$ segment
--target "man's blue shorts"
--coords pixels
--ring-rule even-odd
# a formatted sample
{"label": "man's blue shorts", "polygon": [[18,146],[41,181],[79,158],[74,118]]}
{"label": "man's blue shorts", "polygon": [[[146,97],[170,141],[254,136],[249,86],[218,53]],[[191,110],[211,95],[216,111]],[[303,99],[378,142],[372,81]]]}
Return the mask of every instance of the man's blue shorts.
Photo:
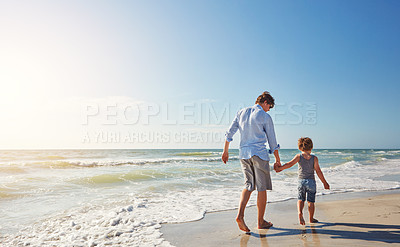
{"label": "man's blue shorts", "polygon": [[313,203],[315,202],[316,188],[316,181],[313,179],[299,179],[298,184],[298,200],[300,200],[305,201],[307,196],[307,201]]}

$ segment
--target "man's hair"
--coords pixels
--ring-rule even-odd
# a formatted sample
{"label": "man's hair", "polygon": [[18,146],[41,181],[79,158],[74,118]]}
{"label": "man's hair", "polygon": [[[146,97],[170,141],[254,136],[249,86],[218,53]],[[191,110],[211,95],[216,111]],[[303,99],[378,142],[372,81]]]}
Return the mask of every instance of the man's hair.
{"label": "man's hair", "polygon": [[275,104],[274,98],[272,97],[268,91],[263,92],[260,96],[259,95],[255,103],[257,104],[261,104],[265,102],[265,101],[272,106],[269,108],[273,108]]}
{"label": "man's hair", "polygon": [[311,151],[313,148],[313,144],[312,140],[308,137],[301,137],[298,141],[298,146],[299,150],[304,151]]}

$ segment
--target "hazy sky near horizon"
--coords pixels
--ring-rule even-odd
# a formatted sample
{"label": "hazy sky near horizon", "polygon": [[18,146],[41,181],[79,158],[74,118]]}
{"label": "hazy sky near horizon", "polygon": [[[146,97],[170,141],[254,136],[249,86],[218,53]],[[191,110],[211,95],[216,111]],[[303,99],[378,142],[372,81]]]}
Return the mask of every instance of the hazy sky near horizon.
{"label": "hazy sky near horizon", "polygon": [[[400,99],[398,95],[400,91],[400,1],[177,1],[0,1],[0,109],[2,116],[0,123],[0,149],[25,148],[222,148],[224,134],[239,107],[252,106],[260,92],[269,91],[274,96],[277,106],[269,112],[273,116],[278,142],[284,148],[295,148],[299,136],[311,136],[317,148],[400,148]],[[237,148],[239,137],[236,133],[233,146]]]}

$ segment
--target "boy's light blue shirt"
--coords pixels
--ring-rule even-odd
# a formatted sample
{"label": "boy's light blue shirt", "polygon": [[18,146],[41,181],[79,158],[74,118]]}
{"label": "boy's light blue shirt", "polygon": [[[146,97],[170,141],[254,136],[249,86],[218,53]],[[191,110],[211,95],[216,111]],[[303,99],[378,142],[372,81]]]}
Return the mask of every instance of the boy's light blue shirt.
{"label": "boy's light blue shirt", "polygon": [[256,104],[254,106],[243,109],[239,111],[225,135],[228,142],[233,141],[233,135],[239,130],[241,135],[239,158],[242,159],[250,159],[254,154],[264,160],[269,161],[269,155],[266,146],[267,141],[270,147],[269,154],[281,147],[277,143],[273,123],[271,116],[266,112],[263,109],[260,105]]}

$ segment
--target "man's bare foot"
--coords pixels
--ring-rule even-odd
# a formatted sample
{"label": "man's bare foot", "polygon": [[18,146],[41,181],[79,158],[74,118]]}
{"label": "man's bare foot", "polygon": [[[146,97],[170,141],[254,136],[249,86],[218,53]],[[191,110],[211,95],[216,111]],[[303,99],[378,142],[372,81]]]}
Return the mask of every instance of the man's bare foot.
{"label": "man's bare foot", "polygon": [[319,221],[317,219],[313,218],[311,220],[310,218],[310,223],[318,223]]}
{"label": "man's bare foot", "polygon": [[299,214],[299,222],[301,225],[305,225],[305,221],[303,217],[303,214]]}
{"label": "man's bare foot", "polygon": [[250,232],[250,230],[245,223],[243,218],[236,218],[236,221],[240,230],[245,231],[246,233]]}
{"label": "man's bare foot", "polygon": [[270,222],[266,222],[268,221],[263,220],[263,222],[258,224],[258,229],[268,229],[274,225]]}

